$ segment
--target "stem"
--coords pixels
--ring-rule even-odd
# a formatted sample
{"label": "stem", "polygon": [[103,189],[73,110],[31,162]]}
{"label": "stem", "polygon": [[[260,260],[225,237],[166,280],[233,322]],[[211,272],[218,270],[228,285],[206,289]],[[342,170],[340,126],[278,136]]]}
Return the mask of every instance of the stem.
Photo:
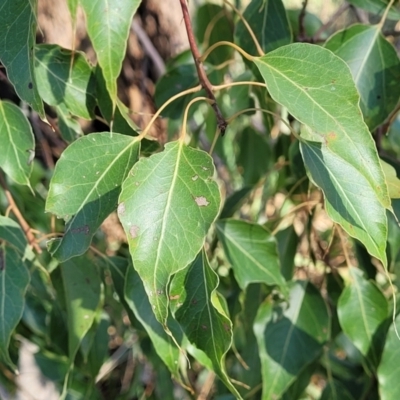
{"label": "stem", "polygon": [[214,44],[205,51],[204,53],[199,59],[200,62],[204,62],[210,53],[215,49],[223,45],[226,45],[232,47],[240,53],[247,59],[252,62],[256,57],[252,56],[246,52],[241,48],[235,44],[227,41],[221,41]]}
{"label": "stem", "polygon": [[159,116],[164,109],[171,103],[175,100],[179,98],[188,94],[195,93],[201,90],[201,86],[199,85],[195,87],[181,92],[173,96],[161,106],[153,116],[146,127],[139,136],[135,137],[134,139],[138,141],[142,140],[147,134],[149,131],[154,122]]}
{"label": "stem", "polygon": [[304,41],[306,37],[305,30],[304,21],[306,14],[306,9],[308,2],[308,0],[304,0],[302,4],[302,8],[299,14],[298,21],[299,27],[298,40],[300,41]]}
{"label": "stem", "polygon": [[394,2],[394,0],[390,0],[390,1],[387,6],[378,25],[381,29],[382,28],[389,12]]}
{"label": "stem", "polygon": [[223,2],[232,8],[242,21],[249,33],[253,41],[259,56],[263,56],[265,53],[256,37],[254,32],[241,12],[232,4],[227,0],[223,0]]}
{"label": "stem", "polygon": [[260,86],[266,88],[266,84],[265,83],[249,81],[242,81],[240,82],[233,82],[225,84],[212,86],[214,90],[222,90],[226,88],[229,88],[234,86],[247,85]]}
{"label": "stem", "polygon": [[12,211],[17,219],[27,238],[28,242],[32,247],[39,255],[42,251],[36,240],[36,239],[32,232],[31,228],[23,216],[14,200],[12,195],[8,187],[2,171],[0,171],[0,185],[3,189],[10,207]]}
{"label": "stem", "polygon": [[186,0],[180,0],[183,16],[184,21],[189,42],[191,51],[193,56],[197,71],[201,87],[206,91],[207,97],[211,100],[211,104],[214,111],[216,115],[217,121],[217,125],[220,130],[222,135],[224,134],[228,124],[224,118],[220,109],[216,101],[212,88],[212,86],[205,72],[197,45],[194,36]]}
{"label": "stem", "polygon": [[197,97],[193,99],[192,99],[186,107],[184,113],[181,132],[180,136],[180,140],[183,141],[185,137],[186,133],[187,120],[188,116],[189,108],[190,110],[191,105],[198,101],[202,101],[203,100],[209,103],[211,103],[212,99],[211,101],[208,97]]}

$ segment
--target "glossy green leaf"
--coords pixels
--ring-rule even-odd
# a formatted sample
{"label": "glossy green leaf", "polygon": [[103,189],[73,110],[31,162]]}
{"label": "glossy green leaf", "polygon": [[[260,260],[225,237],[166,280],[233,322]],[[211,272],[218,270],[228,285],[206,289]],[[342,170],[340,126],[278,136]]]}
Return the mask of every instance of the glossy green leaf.
{"label": "glossy green leaf", "polygon": [[[380,399],[383,400],[397,400],[400,395],[399,364],[398,362],[400,355],[400,350],[398,332],[400,329],[400,315],[397,315],[395,322],[391,326],[388,332],[382,356],[378,370],[378,376]],[[397,330],[396,332],[394,324],[396,324]]]}
{"label": "glossy green leaf", "polygon": [[58,121],[58,126],[62,137],[66,142],[71,143],[76,140],[80,137],[84,135],[81,127],[78,121],[65,110],[64,107],[57,107]]}
{"label": "glossy green leaf", "polygon": [[290,293],[289,303],[287,307],[282,304],[274,306],[269,299],[260,306],[254,325],[254,332],[256,336],[259,348],[261,359],[263,382],[262,400],[278,399],[289,387],[295,380],[300,372],[308,365],[319,357],[329,334],[329,320],[328,311],[323,299],[317,289],[309,283],[301,280],[293,283]]}
{"label": "glossy green leaf", "polygon": [[122,62],[125,56],[127,41],[133,16],[142,1],[138,0],[118,0],[111,2],[107,0],[100,0],[96,1],[88,0],[79,0],[85,12],[86,16],[88,34],[90,38],[105,79],[106,85],[114,105],[117,97],[117,79],[120,73],[122,66]]}
{"label": "glossy green leaf", "polygon": [[0,240],[4,240],[10,245],[14,247],[21,254],[19,255],[24,255],[27,244],[27,240],[25,235],[22,229],[19,224],[10,218],[0,215]]}
{"label": "glossy green leaf", "polygon": [[[355,6],[359,7],[368,11],[373,14],[382,15],[389,4],[389,0],[349,0],[349,3]],[[391,9],[390,9],[387,17],[392,20],[396,21],[400,19],[400,11],[398,6],[392,5]]]}
{"label": "glossy green leaf", "polygon": [[396,170],[393,166],[386,162],[380,159],[383,172],[384,172],[388,188],[388,190],[390,198],[395,199],[399,199],[400,197],[400,181],[397,177]]}
{"label": "glossy green leaf", "polygon": [[81,138],[72,143],[62,154],[56,166],[51,182],[46,204],[46,210],[64,218],[67,222],[63,238],[50,241],[50,251],[59,261],[64,261],[70,258],[84,253],[90,245],[93,236],[100,225],[107,216],[117,208],[117,201],[121,186],[130,169],[137,160],[140,144],[128,136],[106,133],[95,133]]}
{"label": "glossy green leaf", "polygon": [[168,302],[167,285],[171,276],[192,262],[202,247],[208,230],[219,212],[221,200],[218,186],[214,179],[214,166],[211,158],[207,153],[187,146],[181,141],[166,144],[164,151],[145,159],[141,159],[133,168],[123,185],[119,199],[118,214],[126,233],[134,266],[144,283],[145,289],[158,321],[165,324],[168,312]]}
{"label": "glossy green leaf", "polygon": [[398,83],[400,79],[400,61],[395,48],[385,38],[381,33],[379,25],[369,26],[359,24],[335,33],[324,46],[332,51],[346,62],[350,69],[360,95],[360,104],[365,120],[371,131],[384,122],[392,112],[397,104],[400,96],[400,87]]}
{"label": "glossy green leaf", "polygon": [[7,75],[10,81],[13,85],[19,97],[30,105],[43,119],[45,115],[42,101],[39,94],[35,77],[34,72],[35,42],[36,38],[37,18],[36,12],[37,4],[37,0],[3,0],[0,6],[0,60],[7,70]]}
{"label": "glossy green leaf", "polygon": [[30,186],[29,179],[32,170],[31,155],[34,151],[35,147],[34,138],[30,124],[20,108],[9,102],[0,100],[0,140],[1,144],[0,159],[0,167],[17,183]]}
{"label": "glossy green leaf", "polygon": [[285,280],[281,274],[276,240],[263,227],[259,225],[238,220],[221,220],[217,222],[217,234],[223,245],[225,253],[229,261],[232,265],[236,280],[241,288],[245,289],[247,285],[253,282],[261,282],[270,285],[278,285],[283,291],[286,286]]}
{"label": "glossy green leaf", "polygon": [[[290,25],[285,8],[281,0],[252,0],[245,10],[243,16],[252,29],[262,49],[265,53],[269,52],[281,46],[291,43],[292,39],[292,34]],[[236,23],[235,32],[235,42],[247,52],[253,55],[257,55],[257,50],[249,32],[241,20]]]}
{"label": "glossy green leaf", "polygon": [[[197,39],[203,45],[204,49],[207,48],[220,41],[233,41],[233,29],[234,25],[230,9],[216,4],[206,3],[196,9],[195,28],[194,28]],[[233,51],[233,49],[227,46],[223,46],[217,51],[211,53],[207,59],[210,64],[217,65],[221,64],[231,58]]]}
{"label": "glossy green leaf", "polygon": [[24,307],[25,295],[30,279],[30,274],[20,255],[15,249],[1,244],[0,249],[0,359],[11,368],[16,369],[8,354],[8,348],[11,336],[22,316]]}
{"label": "glossy green leaf", "polygon": [[260,58],[254,59],[266,83],[271,96],[279,103],[286,107],[294,117],[307,126],[303,131],[301,145],[302,155],[314,181],[323,190],[325,197],[325,205],[329,216],[343,227],[348,234],[360,240],[366,247],[370,253],[386,264],[385,250],[387,233],[387,223],[385,209],[390,207],[390,200],[374,142],[362,118],[358,103],[359,97],[347,65],[331,52],[318,46],[302,43],[298,43],[280,48]]}
{"label": "glossy green leaf", "polygon": [[380,352],[379,340],[382,341],[383,334],[379,329],[388,317],[388,303],[385,297],[375,284],[370,281],[365,280],[361,271],[351,267],[350,272],[353,279],[351,284],[344,289],[340,297],[338,304],[338,314],[340,325],[345,333],[364,356],[368,356],[376,365],[379,360]]}
{"label": "glossy green leaf", "polygon": [[225,356],[231,345],[232,339],[232,323],[222,310],[216,291],[218,284],[218,276],[211,268],[203,249],[189,268],[178,272],[174,277],[170,286],[171,310],[190,342],[205,353],[212,362],[213,370],[230,390],[234,394],[240,398],[239,394],[231,383],[227,375],[224,364]]}
{"label": "glossy green leaf", "polygon": [[179,365],[180,351],[169,334],[166,333],[162,325],[156,319],[147,295],[144,288],[143,283],[137,272],[133,269],[131,265],[127,266],[125,278],[125,299],[136,317],[144,327],[152,342],[155,350],[159,356],[166,365],[175,378],[179,380]]}
{"label": "glossy green leaf", "polygon": [[[63,106],[63,108],[72,114],[87,119],[93,119],[96,102],[95,84],[94,77],[92,70],[86,59],[84,54],[77,51],[73,52],[55,45],[47,45],[43,44],[36,46],[36,63],[35,70],[40,94],[45,102],[53,106]],[[73,58],[72,69],[71,66],[71,58]]]}
{"label": "glossy green leaf", "polygon": [[93,323],[96,311],[100,303],[101,283],[98,269],[93,261],[85,257],[80,257],[66,262],[60,265],[65,297],[67,313],[69,358],[72,363],[83,338],[89,330]]}

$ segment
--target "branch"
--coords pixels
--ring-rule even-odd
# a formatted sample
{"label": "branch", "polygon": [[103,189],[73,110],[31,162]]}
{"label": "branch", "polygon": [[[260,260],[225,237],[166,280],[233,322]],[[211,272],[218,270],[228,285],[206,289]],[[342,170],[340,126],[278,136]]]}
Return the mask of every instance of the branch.
{"label": "branch", "polygon": [[42,251],[39,245],[36,240],[31,228],[23,216],[15,202],[11,193],[8,188],[7,183],[1,170],[0,173],[0,185],[3,189],[9,204],[9,209],[13,212],[25,234],[27,238],[28,242],[39,255]]}
{"label": "branch", "polygon": [[298,40],[301,42],[305,40],[306,36],[304,20],[306,15],[306,10],[308,2],[308,0],[304,0],[302,4],[302,8],[299,14],[298,21]]}
{"label": "branch", "polygon": [[202,63],[200,62],[201,56],[196,43],[194,36],[186,0],[180,0],[182,11],[191,51],[193,56],[199,79],[201,87],[206,91],[207,97],[211,100],[211,104],[214,111],[216,115],[217,121],[217,125],[223,136],[228,124],[223,116],[221,111],[217,103],[213,92],[213,88],[206,74]]}

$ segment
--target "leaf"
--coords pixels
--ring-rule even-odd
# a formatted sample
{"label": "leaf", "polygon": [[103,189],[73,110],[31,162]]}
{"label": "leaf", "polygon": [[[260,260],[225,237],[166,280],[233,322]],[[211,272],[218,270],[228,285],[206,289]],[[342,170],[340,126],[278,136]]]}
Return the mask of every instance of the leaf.
{"label": "leaf", "polygon": [[395,48],[385,38],[381,33],[379,25],[369,26],[358,24],[336,33],[326,42],[325,47],[333,52],[348,64],[360,95],[360,104],[365,120],[371,131],[375,129],[387,119],[397,105],[400,95],[400,88],[398,84],[400,77],[400,62]]}
{"label": "leaf", "polygon": [[293,279],[294,269],[294,261],[299,241],[298,237],[294,229],[293,225],[292,225],[276,233],[277,246],[279,257],[280,263],[281,273],[285,280],[289,281]]}
{"label": "leaf", "polygon": [[217,234],[223,245],[225,253],[232,266],[237,282],[242,289],[246,288],[248,284],[255,282],[261,282],[270,285],[277,285],[284,291],[286,287],[286,283],[280,272],[280,268],[276,240],[262,226],[238,220],[219,220],[216,225],[217,229]]}
{"label": "leaf", "polygon": [[0,100],[0,141],[2,145],[0,156],[0,167],[18,184],[30,186],[29,178],[32,171],[31,155],[34,151],[35,146],[33,133],[30,124],[20,108],[10,102]]}
{"label": "leaf", "polygon": [[37,20],[36,10],[37,6],[37,0],[3,0],[0,9],[0,58],[1,62],[6,68],[8,78],[13,85],[17,94],[22,100],[26,102],[39,114],[41,118],[45,118],[43,104],[39,94],[34,73],[34,63]]}
{"label": "leaf", "polygon": [[40,94],[45,102],[53,106],[61,106],[65,114],[67,112],[85,119],[94,119],[94,109],[96,105],[96,90],[94,76],[91,68],[87,61],[84,53],[64,49],[56,45],[47,45],[44,44],[36,46],[36,65],[35,70]]}
{"label": "leaf", "polygon": [[68,9],[69,9],[71,16],[73,24],[74,27],[76,24],[77,11],[79,2],[79,0],[67,0]]}
{"label": "leaf", "polygon": [[[349,0],[349,3],[353,5],[366,10],[373,14],[382,15],[387,7],[389,0]],[[392,5],[386,18],[396,21],[400,20],[400,11],[398,6]]]}
{"label": "leaf", "polygon": [[339,299],[338,306],[338,314],[340,325],[345,333],[364,356],[368,356],[375,365],[379,362],[380,354],[380,342],[384,335],[380,329],[388,317],[388,303],[385,297],[375,284],[370,281],[365,280],[361,271],[351,267],[350,272],[353,279],[352,284],[346,287],[343,291]]}
{"label": "leaf", "polygon": [[218,214],[221,202],[219,188],[213,177],[215,172],[211,157],[207,153],[187,146],[181,141],[166,144],[164,151],[147,158],[141,159],[133,168],[128,177],[124,182],[119,200],[118,213],[127,236],[134,267],[138,272],[143,282],[152,307],[158,321],[165,325],[168,312],[168,303],[167,286],[171,275],[183,269],[192,262],[202,247],[208,230]]}
{"label": "leaf", "polygon": [[[281,0],[252,0],[242,15],[252,29],[262,49],[265,53],[269,52],[281,46],[291,43],[292,39],[292,34],[290,24],[283,4]],[[239,20],[236,25],[235,32],[235,42],[249,54],[257,54],[257,50],[252,38],[242,20]]]}
{"label": "leaf", "polygon": [[349,393],[345,386],[338,380],[334,379],[328,381],[324,389],[320,398],[320,400],[354,400],[353,396]]}
{"label": "leaf", "polygon": [[227,375],[224,363],[225,356],[232,344],[232,322],[221,310],[216,290],[218,283],[218,276],[211,268],[203,249],[189,268],[178,272],[174,277],[170,285],[171,311],[191,343],[204,352],[212,362],[213,370],[234,395],[240,398],[239,394],[230,381]]}
{"label": "leaf", "polygon": [[89,330],[93,323],[97,309],[100,303],[101,282],[98,270],[95,264],[91,260],[86,257],[80,257],[66,262],[60,265],[65,297],[67,312],[68,336],[68,342],[69,356],[71,363],[73,362],[81,342],[83,338]]}
{"label": "leaf", "polygon": [[70,143],[76,140],[80,137],[84,135],[81,127],[78,121],[61,107],[57,107],[58,122],[58,126],[62,137],[65,141]]}
{"label": "leaf", "polygon": [[393,199],[399,199],[400,197],[400,181],[397,177],[396,170],[393,166],[386,162],[381,159],[380,162],[385,176],[390,198]]}
{"label": "leaf", "polygon": [[122,182],[137,159],[140,144],[130,137],[114,133],[96,133],[80,138],[71,144],[62,154],[57,164],[52,178],[46,203],[46,211],[51,212],[66,219],[67,223],[63,238],[51,241],[49,245],[51,254],[61,261],[65,261],[72,257],[82,254],[87,250],[96,231],[107,216],[116,209],[118,196]]}
{"label": "leaf", "polygon": [[14,370],[16,368],[10,358],[8,351],[11,336],[23,314],[25,294],[30,280],[30,274],[22,259],[20,254],[14,249],[3,244],[0,248],[0,360]]}
{"label": "leaf", "polygon": [[[144,288],[143,283],[137,272],[131,266],[127,264],[125,279],[125,299],[136,317],[143,326],[150,338],[157,353],[173,375],[175,379],[179,380],[179,363],[180,351],[174,342],[171,336],[166,333],[162,325],[156,319],[147,295]],[[110,270],[115,274],[117,271]],[[125,271],[120,270],[122,274]]]}
{"label": "leaf", "polygon": [[291,114],[302,123],[308,126],[302,133],[301,149],[304,160],[315,182],[324,192],[326,209],[332,220],[340,224],[348,234],[360,240],[367,248],[370,253],[386,264],[385,250],[387,231],[387,222],[384,207],[390,208],[390,200],[374,142],[362,118],[358,103],[359,98],[347,65],[340,59],[324,48],[304,43],[297,43],[280,48],[260,58],[254,59],[266,83],[271,96],[280,104],[286,107]]}
{"label": "leaf", "polygon": [[391,326],[388,332],[381,360],[379,365],[377,377],[379,384],[380,400],[397,400],[400,395],[400,383],[398,371],[400,352],[399,340],[398,335],[396,332],[394,324],[396,323],[397,331],[400,331],[400,315],[398,315],[395,321]]}
{"label": "leaf", "polygon": [[127,41],[133,16],[142,1],[138,0],[119,0],[111,2],[107,0],[100,0],[96,1],[88,0],[81,0],[80,3],[86,13],[87,29],[88,33],[97,57],[98,62],[102,70],[106,84],[114,106],[117,98],[117,79],[120,73],[122,66],[122,62],[125,56]]}
{"label": "leaf", "polygon": [[262,367],[263,385],[262,399],[278,399],[296,379],[300,372],[308,365],[318,358],[329,335],[329,318],[327,308],[318,290],[309,283],[304,281],[297,281],[292,284],[288,308],[285,308],[282,304],[274,306],[269,299],[260,306],[254,325],[254,331],[258,343]]}
{"label": "leaf", "polygon": [[233,193],[226,199],[219,217],[223,219],[232,217],[241,207],[244,204],[251,192],[255,188],[252,186],[246,186]]}
{"label": "leaf", "polygon": [[10,245],[14,247],[21,254],[19,255],[24,255],[27,244],[27,240],[19,224],[10,218],[0,215],[0,240],[4,240]]}

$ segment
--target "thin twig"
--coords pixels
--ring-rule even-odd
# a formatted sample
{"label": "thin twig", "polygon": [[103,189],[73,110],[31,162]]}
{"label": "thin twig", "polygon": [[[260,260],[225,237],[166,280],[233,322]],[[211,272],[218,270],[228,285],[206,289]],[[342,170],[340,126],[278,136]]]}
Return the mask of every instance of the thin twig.
{"label": "thin twig", "polygon": [[207,399],[214,384],[215,378],[215,373],[211,371],[210,370],[207,377],[199,395],[197,398],[197,400],[207,400]]}
{"label": "thin twig", "polygon": [[225,133],[228,124],[223,116],[221,111],[217,103],[213,92],[213,88],[206,74],[203,66],[200,60],[201,56],[199,51],[195,40],[191,22],[187,5],[186,0],[180,0],[183,16],[190,47],[194,60],[201,87],[206,91],[206,95],[212,102],[212,107],[216,115],[217,121],[217,125],[222,135]]}
{"label": "thin twig", "polygon": [[299,14],[298,21],[298,27],[299,25],[298,34],[298,40],[301,42],[305,40],[306,39],[305,26],[304,21],[306,14],[306,10],[308,2],[308,0],[304,0],[302,4],[302,8]]}
{"label": "thin twig", "polygon": [[39,245],[36,240],[31,228],[23,216],[14,200],[13,196],[9,190],[5,179],[2,171],[0,171],[0,185],[3,189],[10,207],[12,211],[17,219],[27,238],[28,242],[32,247],[38,254],[43,253]]}
{"label": "thin twig", "polygon": [[350,7],[350,3],[344,2],[337,10],[326,23],[322,25],[314,35],[311,41],[315,43],[319,41],[321,34],[327,30],[335,21],[338,17]]}

